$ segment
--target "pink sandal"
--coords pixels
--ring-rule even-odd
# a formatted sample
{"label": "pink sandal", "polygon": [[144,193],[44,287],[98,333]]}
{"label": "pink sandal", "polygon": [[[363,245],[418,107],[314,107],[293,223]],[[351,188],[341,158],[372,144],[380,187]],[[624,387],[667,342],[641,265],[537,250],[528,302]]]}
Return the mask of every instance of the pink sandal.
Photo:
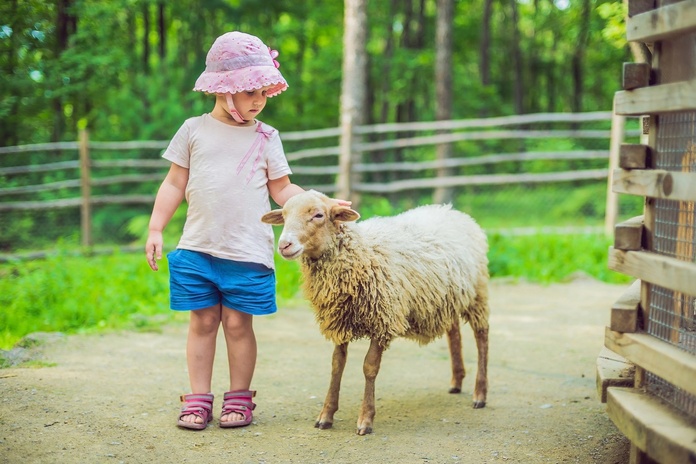
{"label": "pink sandal", "polygon": [[256,391],[241,390],[226,392],[224,398],[221,416],[237,413],[245,417],[240,420],[236,420],[220,421],[220,427],[225,428],[240,427],[249,425],[252,421],[253,417],[253,411],[256,405],[250,400],[256,395]]}
{"label": "pink sandal", "polygon": [[[208,424],[212,419],[212,408],[214,396],[213,394],[187,394],[180,397],[183,404],[178,421],[178,426],[188,429],[198,430],[202,430],[206,428]],[[193,415],[202,419],[202,423],[183,421],[182,418],[188,415]]]}

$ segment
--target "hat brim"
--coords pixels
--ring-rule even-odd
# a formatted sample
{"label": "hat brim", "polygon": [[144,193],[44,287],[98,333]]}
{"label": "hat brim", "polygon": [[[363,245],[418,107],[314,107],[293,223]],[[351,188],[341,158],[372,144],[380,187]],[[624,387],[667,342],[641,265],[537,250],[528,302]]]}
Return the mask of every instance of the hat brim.
{"label": "hat brim", "polygon": [[288,85],[279,70],[273,66],[253,66],[234,70],[218,72],[205,71],[200,75],[195,84],[193,90],[198,91],[215,94],[236,93],[256,90],[264,87],[268,87],[267,96],[272,97],[279,94],[287,89]]}

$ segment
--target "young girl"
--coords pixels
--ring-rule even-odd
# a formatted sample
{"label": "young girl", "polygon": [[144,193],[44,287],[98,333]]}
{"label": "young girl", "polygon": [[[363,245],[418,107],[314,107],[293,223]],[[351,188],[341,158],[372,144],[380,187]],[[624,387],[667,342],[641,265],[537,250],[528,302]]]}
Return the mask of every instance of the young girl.
{"label": "young girl", "polygon": [[213,397],[211,383],[218,328],[222,325],[226,343],[229,368],[229,391],[225,393],[219,423],[221,427],[247,426],[252,420],[254,391],[249,390],[258,353],[253,326],[253,316],[275,313],[274,236],[270,225],[263,224],[259,218],[270,209],[269,194],[279,206],[304,189],[289,181],[290,171],[277,130],[255,119],[265,107],[267,98],[277,95],[288,87],[278,68],[277,52],[270,49],[258,37],[238,32],[229,32],[216,39],[207,55],[206,68],[196,82],[194,90],[216,95],[215,106],[210,113],[185,120],[162,156],[173,163],[157,194],[149,226],[146,253],[149,266],[156,271],[163,247],[162,231],[185,196],[188,203],[187,219],[177,249],[167,254],[170,271],[170,297],[172,310],[191,311],[187,343],[187,360],[191,392],[181,397],[183,404],[177,425],[189,429],[203,430],[212,419]]}

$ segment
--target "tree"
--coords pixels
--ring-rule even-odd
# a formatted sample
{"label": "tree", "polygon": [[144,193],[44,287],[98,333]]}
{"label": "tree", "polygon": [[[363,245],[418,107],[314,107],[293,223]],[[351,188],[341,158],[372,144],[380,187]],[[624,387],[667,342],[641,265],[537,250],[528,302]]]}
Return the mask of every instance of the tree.
{"label": "tree", "polygon": [[[454,0],[437,0],[436,43],[436,66],[435,73],[436,95],[436,120],[447,120],[452,119],[452,22],[454,7]],[[452,201],[453,192],[451,188],[439,187],[434,191],[434,203],[448,203]],[[450,143],[436,145],[436,160],[444,162],[452,156],[452,147]],[[451,175],[451,169],[442,166],[438,171],[438,178]]]}
{"label": "tree", "polygon": [[366,0],[345,0],[344,19],[345,29],[343,43],[343,60],[341,96],[341,131],[338,188],[338,198],[352,199],[354,207],[358,208],[360,200],[352,188],[352,184],[359,180],[351,177],[351,167],[354,162],[360,161],[353,149],[357,139],[354,128],[364,122],[365,106],[366,68],[366,37],[367,27]]}

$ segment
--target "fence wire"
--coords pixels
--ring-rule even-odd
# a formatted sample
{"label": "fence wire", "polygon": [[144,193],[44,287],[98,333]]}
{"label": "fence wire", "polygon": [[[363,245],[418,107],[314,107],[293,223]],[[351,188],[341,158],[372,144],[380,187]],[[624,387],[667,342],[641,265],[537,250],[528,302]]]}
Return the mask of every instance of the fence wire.
{"label": "fence wire", "polygon": [[[647,330],[649,334],[674,346],[696,355],[696,297],[657,286],[652,286],[649,301]],[[655,252],[688,262],[696,262],[696,219],[694,202],[657,199],[655,203],[655,225],[653,247]],[[669,171],[688,172],[696,172],[696,112],[679,112],[679,113],[660,115],[659,120],[659,129],[656,142],[655,167]],[[696,396],[689,394],[649,372],[645,381],[650,392],[696,419]]]}

